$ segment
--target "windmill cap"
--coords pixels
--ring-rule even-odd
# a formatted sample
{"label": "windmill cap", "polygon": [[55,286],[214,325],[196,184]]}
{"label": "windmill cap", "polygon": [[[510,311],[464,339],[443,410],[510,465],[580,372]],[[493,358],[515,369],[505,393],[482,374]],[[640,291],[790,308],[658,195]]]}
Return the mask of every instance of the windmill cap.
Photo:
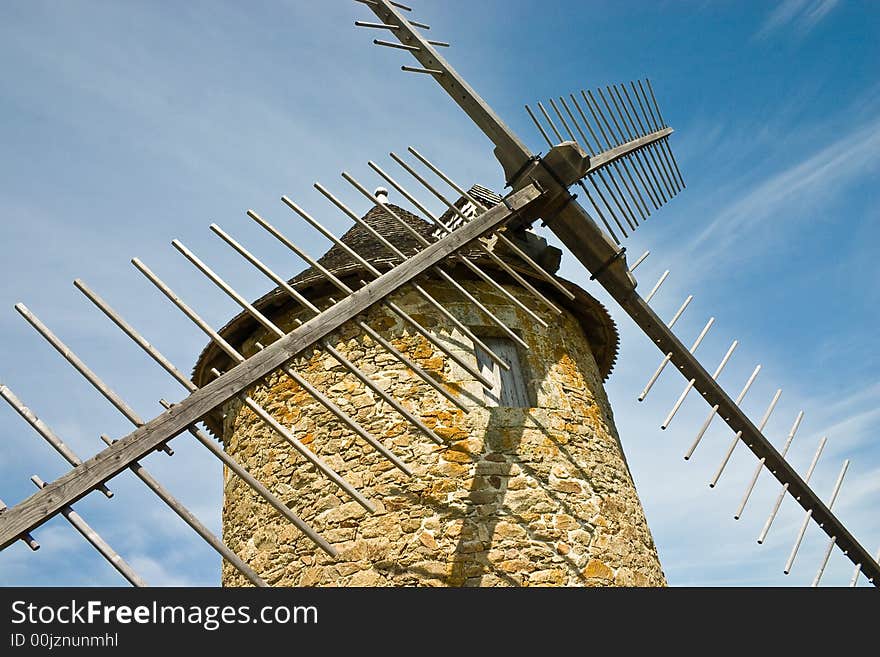
{"label": "windmill cap", "polygon": [[377,187],[374,191],[374,197],[378,200],[382,202],[387,202],[389,194],[388,190],[383,187]]}
{"label": "windmill cap", "polygon": [[[585,332],[603,380],[610,374],[616,360],[619,339],[615,324],[605,308],[584,290],[574,284],[563,280],[563,284],[577,297],[572,301],[547,289],[548,296],[561,306],[572,312]],[[375,203],[362,218],[362,222],[377,232],[404,253],[420,251],[424,246],[413,233],[431,242],[436,228],[433,224],[401,207],[383,202],[384,208]],[[358,222],[338,239],[382,273],[400,264],[398,257],[377,240],[370,231]],[[340,246],[334,245],[317,260],[332,275],[355,284],[365,273],[365,267]],[[338,294],[337,290],[319,270],[309,266],[286,283],[308,299],[319,299]],[[227,355],[212,341],[201,352],[193,370],[192,379],[198,385],[203,385],[214,379],[209,373],[214,366],[219,370],[231,366]],[[253,306],[272,320],[279,321],[298,306],[284,289],[277,287],[253,302]],[[260,327],[251,314],[244,310],[217,332],[232,345],[242,345]],[[502,200],[487,188],[474,186],[467,193],[487,207],[492,207]],[[485,252],[475,247],[468,247],[459,251],[467,260],[481,260],[481,265],[500,272],[496,263],[486,259]],[[522,276],[542,284],[511,252],[502,251],[500,256],[521,271]],[[207,428],[216,438],[223,435],[222,417],[214,413],[205,417]],[[453,213],[450,209],[439,218],[444,223],[453,220]],[[467,269],[454,274],[468,278]],[[459,199],[457,207],[461,206],[465,199]],[[382,193],[379,188],[373,194]]]}

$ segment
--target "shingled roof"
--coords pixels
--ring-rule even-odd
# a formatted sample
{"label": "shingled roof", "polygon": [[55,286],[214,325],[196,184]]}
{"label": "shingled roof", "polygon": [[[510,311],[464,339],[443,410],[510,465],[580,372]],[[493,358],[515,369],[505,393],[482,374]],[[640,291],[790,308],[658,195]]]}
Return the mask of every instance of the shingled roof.
{"label": "shingled roof", "polygon": [[[542,291],[576,316],[585,330],[601,375],[606,379],[615,363],[618,346],[618,336],[615,324],[601,304],[577,285],[560,278],[560,282],[576,296],[571,302],[541,279],[514,254],[504,255],[505,261]],[[339,239],[379,271],[386,271],[398,263],[398,259],[366,229],[356,224]],[[419,241],[393,217],[379,206],[374,206],[362,220],[407,256],[423,248]],[[358,287],[357,280],[368,277],[365,268],[343,249],[336,244],[317,260],[319,264],[353,287]],[[211,367],[222,371],[233,366],[226,354],[212,342],[208,344],[199,356],[193,370],[193,382],[200,387],[212,380]],[[291,286],[308,298],[316,299],[339,292],[316,268],[310,267],[288,281]],[[298,305],[286,292],[277,287],[253,302],[254,307],[271,319],[296,309]],[[241,345],[259,326],[247,312],[242,312],[225,325],[218,333],[233,346]],[[415,232],[430,241],[436,240],[435,227],[423,219],[402,208],[387,203],[388,208],[404,221]],[[508,275],[477,249],[460,252],[470,259],[476,260],[500,282],[512,282]],[[477,200],[486,205],[494,205],[502,198],[485,188],[474,186],[471,191],[479,195]],[[217,436],[219,427],[217,419],[206,418],[206,424]],[[463,268],[462,272],[455,271],[456,278],[473,278],[473,274]],[[440,219],[451,219],[449,212]]]}

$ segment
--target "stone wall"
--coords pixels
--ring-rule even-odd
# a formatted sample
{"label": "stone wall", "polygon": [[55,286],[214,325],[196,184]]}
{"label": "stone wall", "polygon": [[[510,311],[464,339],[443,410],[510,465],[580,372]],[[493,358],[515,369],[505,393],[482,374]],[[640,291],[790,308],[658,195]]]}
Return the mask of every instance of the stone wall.
{"label": "stone wall", "polygon": [[[327,394],[413,469],[414,477],[407,477],[344,426],[287,377],[276,375],[248,392],[377,506],[372,516],[317,472],[305,459],[236,400],[225,406],[224,433],[226,449],[337,548],[338,559],[329,558],[232,474],[225,472],[223,521],[224,541],[274,586],[496,586],[665,585],[665,581],[647,524],[622,452],[599,372],[581,327],[571,315],[554,316],[516,288],[509,288],[546,319],[551,328],[544,329],[486,285],[470,281],[468,286],[532,347],[520,355],[535,408],[483,408],[476,403],[483,397],[480,384],[394,316],[374,306],[365,319],[400,349],[474,406],[468,414],[456,408],[356,328],[345,327],[332,337],[335,346],[449,443],[445,448],[430,441],[344,370],[328,355],[314,351],[297,360],[294,367],[309,381]],[[431,327],[447,347],[475,363],[468,341],[444,324],[433,310],[413,291],[401,291],[391,297],[425,326]],[[487,335],[499,335],[483,316],[441,282],[428,282],[425,286],[464,323]],[[222,579],[225,586],[244,586],[245,580],[225,562]],[[254,341],[272,341],[259,331],[242,346],[247,356],[255,351]],[[293,316],[275,320],[292,329]]]}

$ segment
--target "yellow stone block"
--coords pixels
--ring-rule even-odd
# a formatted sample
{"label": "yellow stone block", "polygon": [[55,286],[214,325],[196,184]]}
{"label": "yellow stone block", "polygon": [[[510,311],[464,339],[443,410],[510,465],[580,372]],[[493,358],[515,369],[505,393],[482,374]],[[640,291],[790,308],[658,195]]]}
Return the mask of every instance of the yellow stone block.
{"label": "yellow stone block", "polygon": [[588,579],[598,579],[613,580],[613,571],[601,561],[597,559],[591,559],[582,571],[583,576]]}

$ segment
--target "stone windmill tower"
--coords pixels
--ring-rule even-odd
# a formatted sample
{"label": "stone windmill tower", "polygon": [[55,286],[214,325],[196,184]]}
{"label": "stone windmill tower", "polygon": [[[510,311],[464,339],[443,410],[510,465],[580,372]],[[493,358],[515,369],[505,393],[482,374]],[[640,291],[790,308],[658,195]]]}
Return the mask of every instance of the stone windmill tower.
{"label": "stone windmill tower", "polygon": [[[623,240],[685,187],[669,142],[671,134],[648,79],[568,94],[528,110],[549,151],[535,155],[436,50],[450,44],[424,37],[428,25],[406,18],[409,8],[393,0],[360,0],[381,22],[355,24],[395,36],[374,44],[408,52],[420,65],[401,69],[434,79],[492,143],[510,192],[502,197],[478,186],[467,191],[411,146],[419,171],[393,152],[389,155],[424,192],[442,201],[447,212],[439,218],[373,161],[367,164],[420,215],[388,203],[384,189],[373,194],[348,173],[341,174],[373,207],[365,216],[352,210],[319,183],[314,186],[357,226],[338,239],[288,197],[281,201],[334,245],[317,261],[251,209],[246,214],[310,266],[288,282],[215,224],[210,229],[278,287],[253,304],[178,239],[171,245],[245,312],[218,332],[138,257],[133,266],[210,340],[189,378],[80,278],[73,284],[187,393],[176,404],[160,398],[162,413],[144,419],[27,306],[17,303],[16,311],[135,427],[85,461],[4,383],[0,395],[72,468],[50,483],[33,474],[36,492],[7,509],[0,499],[0,551],[20,542],[39,550],[33,531],[60,514],[129,582],[137,587],[148,584],[72,507],[94,491],[113,499],[109,482],[128,469],[224,560],[224,584],[283,585],[661,585],[665,581],[622,451],[602,384],[614,362],[618,336],[608,314],[586,291],[555,276],[560,254],[529,230],[539,223],[550,231],[659,350],[663,358],[638,398],[643,400],[665,370],[681,373],[687,383],[660,428],[666,429],[691,392],[709,405],[709,413],[684,457],[690,459],[713,422],[726,424],[733,436],[709,486],[715,486],[739,444],[758,459],[734,518],[740,518],[763,471],[782,487],[757,540],[763,544],[783,502],[790,497],[805,513],[783,572],[790,572],[811,522],[828,535],[827,547],[812,585],[818,585],[835,547],[854,565],[851,587],[863,576],[880,587],[880,565],[833,512],[850,460],[845,460],[828,499],[809,486],[826,442],[823,436],[803,476],[785,458],[803,418],[801,411],[780,448],[763,432],[782,392],[778,389],[759,423],[753,422],[740,405],[762,367],[758,365],[735,399],[717,380],[738,344],[735,339],[713,372],[694,354],[715,320],[711,317],[690,348],[672,330],[693,296],[666,322],[650,304],[669,271],[643,297],[634,272],[647,253],[629,265]],[[141,464],[189,435],[224,464],[224,539],[219,538]],[[569,190],[576,184],[585,206]]]}
{"label": "stone windmill tower", "polygon": [[[373,307],[366,320],[389,342],[467,404],[460,409],[358,330],[339,334],[332,345],[446,442],[446,448],[428,442],[392,408],[320,351],[303,355],[296,367],[313,386],[341,393],[339,406],[408,463],[416,476],[410,481],[287,377],[274,377],[248,390],[249,396],[291,429],[296,436],[379,508],[372,515],[341,492],[236,397],[209,424],[231,455],[283,497],[292,510],[319,531],[339,551],[336,560],[316,554],[312,545],[230,473],[224,483],[223,531],[225,542],[272,585],[422,585],[433,586],[578,585],[661,585],[666,582],[619,440],[603,384],[615,361],[618,338],[615,325],[602,305],[575,284],[565,283],[573,301],[539,280],[529,280],[563,307],[562,316],[553,316],[495,262],[475,250],[464,255],[488,270],[515,297],[547,321],[547,329],[460,264],[449,272],[530,346],[526,349],[486,320],[486,314],[456,294],[450,283],[433,277],[423,285],[487,346],[510,364],[506,372],[413,291],[396,294],[389,300],[430,327],[449,350],[493,381],[491,389],[387,310]],[[421,248],[415,237],[390,216],[389,209],[427,239],[432,239],[433,225],[401,208],[378,204],[361,219],[406,254]],[[365,227],[356,224],[340,240],[383,272],[392,266],[391,254]],[[284,330],[293,329],[305,310],[277,288],[253,304]],[[246,357],[270,336],[245,312],[219,332]],[[363,266],[336,244],[317,262],[351,286],[366,275]],[[335,291],[322,273],[312,266],[289,283],[320,308],[326,306]],[[210,381],[212,368],[223,371],[232,365],[214,341],[200,356],[192,378],[198,386]],[[530,232],[519,246],[551,272],[558,267],[560,252]],[[490,207],[503,199],[489,190],[475,185],[467,195]],[[504,263],[528,278],[531,271],[515,254],[498,249]],[[241,574],[226,563],[222,580],[227,587],[247,584]],[[456,205],[465,214],[474,209],[464,197]],[[449,211],[439,219],[447,224],[456,217]]]}

